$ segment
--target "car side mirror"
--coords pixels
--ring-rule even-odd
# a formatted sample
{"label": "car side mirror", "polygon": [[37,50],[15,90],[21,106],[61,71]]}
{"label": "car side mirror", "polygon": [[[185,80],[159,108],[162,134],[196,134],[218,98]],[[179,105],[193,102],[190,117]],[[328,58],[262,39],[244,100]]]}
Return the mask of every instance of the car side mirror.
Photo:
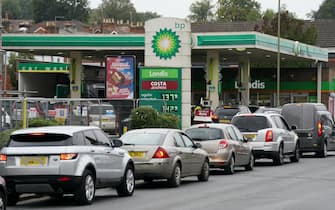
{"label": "car side mirror", "polygon": [[113,147],[119,147],[123,146],[123,142],[119,139],[115,139],[111,140],[111,141],[113,145]]}
{"label": "car side mirror", "polygon": [[242,142],[245,143],[249,142],[251,140],[245,137],[243,137]]}
{"label": "car side mirror", "polygon": [[296,130],[297,128],[297,126],[296,125],[292,125],[291,128],[291,130]]}
{"label": "car side mirror", "polygon": [[200,148],[202,148],[202,145],[199,143],[195,143],[195,145],[193,146],[195,149]]}

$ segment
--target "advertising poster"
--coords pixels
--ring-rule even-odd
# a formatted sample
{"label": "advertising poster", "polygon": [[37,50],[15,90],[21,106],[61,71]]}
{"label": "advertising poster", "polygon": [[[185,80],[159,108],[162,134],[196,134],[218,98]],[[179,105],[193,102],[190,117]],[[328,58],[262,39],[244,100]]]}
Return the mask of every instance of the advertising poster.
{"label": "advertising poster", "polygon": [[135,61],[135,56],[107,56],[106,59],[106,98],[111,99],[134,99],[134,83]]}

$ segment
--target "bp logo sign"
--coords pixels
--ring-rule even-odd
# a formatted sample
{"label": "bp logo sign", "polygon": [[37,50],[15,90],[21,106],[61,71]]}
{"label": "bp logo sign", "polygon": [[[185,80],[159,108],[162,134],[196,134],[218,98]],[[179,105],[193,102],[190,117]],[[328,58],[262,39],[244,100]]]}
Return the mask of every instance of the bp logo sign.
{"label": "bp logo sign", "polygon": [[170,59],[175,56],[177,52],[178,53],[181,46],[180,47],[180,42],[179,37],[176,33],[170,29],[163,28],[165,29],[162,29],[153,36],[152,45],[153,51],[156,55],[156,56],[161,58],[159,59]]}

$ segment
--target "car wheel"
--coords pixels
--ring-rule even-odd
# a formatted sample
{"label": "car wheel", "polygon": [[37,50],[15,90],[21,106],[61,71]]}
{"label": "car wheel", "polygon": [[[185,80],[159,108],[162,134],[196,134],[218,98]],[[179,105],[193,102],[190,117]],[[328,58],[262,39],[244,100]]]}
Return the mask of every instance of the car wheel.
{"label": "car wheel", "polygon": [[300,151],[299,146],[300,145],[296,144],[294,154],[292,157],[290,157],[291,162],[299,162],[300,156]]}
{"label": "car wheel", "polygon": [[15,193],[9,193],[7,197],[7,205],[10,206],[15,206],[19,200],[19,194]]}
{"label": "car wheel", "polygon": [[322,148],[321,149],[317,154],[317,156],[323,158],[327,157],[327,146],[326,142],[324,142]]}
{"label": "car wheel", "polygon": [[127,164],[129,165],[126,167],[125,173],[121,181],[120,185],[116,188],[117,192],[118,195],[122,197],[129,196],[131,196],[133,193],[135,188],[135,184],[134,169],[131,165]]}
{"label": "car wheel", "polygon": [[278,151],[273,159],[274,164],[276,165],[280,165],[284,164],[284,160],[283,147],[281,144],[279,147],[279,150]]}
{"label": "car wheel", "polygon": [[228,166],[227,166],[223,169],[225,170],[227,174],[234,174],[235,172],[235,159],[233,155],[232,155],[230,160]]}
{"label": "car wheel", "polygon": [[198,180],[201,181],[208,181],[209,177],[209,164],[208,160],[205,160],[205,161],[202,166],[201,172],[198,176]]}
{"label": "car wheel", "polygon": [[6,208],[6,199],[5,194],[1,189],[0,192],[0,210],[5,210]]}
{"label": "car wheel", "polygon": [[83,205],[87,205],[92,203],[95,196],[96,187],[95,184],[95,178],[92,172],[88,170],[85,170],[82,176],[81,183],[80,187],[79,188],[75,194],[75,199],[78,204]]}
{"label": "car wheel", "polygon": [[168,185],[171,187],[176,187],[180,186],[181,182],[181,168],[179,163],[177,163],[174,168],[170,178],[168,180]]}
{"label": "car wheel", "polygon": [[245,171],[246,170],[248,171],[253,170],[254,165],[255,161],[253,153],[251,151],[250,155],[249,162],[245,167]]}

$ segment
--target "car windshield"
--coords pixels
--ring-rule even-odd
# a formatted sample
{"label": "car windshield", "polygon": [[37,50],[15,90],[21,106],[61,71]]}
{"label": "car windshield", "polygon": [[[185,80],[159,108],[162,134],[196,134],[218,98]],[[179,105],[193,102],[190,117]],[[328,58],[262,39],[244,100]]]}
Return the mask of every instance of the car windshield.
{"label": "car windshield", "polygon": [[203,141],[221,139],[223,135],[223,134],[222,130],[215,128],[192,128],[185,131],[193,140],[198,141]]}
{"label": "car windshield", "polygon": [[12,135],[8,144],[8,147],[20,147],[39,146],[65,146],[72,145],[72,137],[68,135],[62,134],[39,133],[32,133],[30,134],[24,134]]}
{"label": "car windshield", "polygon": [[266,117],[260,116],[238,116],[240,117],[235,117],[232,122],[232,124],[236,126],[241,132],[256,132],[259,130],[264,129],[269,127]]}
{"label": "car windshield", "polygon": [[232,116],[236,115],[239,111],[239,109],[219,109],[215,111],[215,113],[218,117],[227,116]]}
{"label": "car windshield", "polygon": [[165,134],[159,133],[140,133],[134,132],[136,133],[125,133],[121,138],[122,141],[124,145],[162,145],[164,140]]}
{"label": "car windshield", "polygon": [[108,115],[112,115],[114,114],[114,110],[113,106],[93,106],[91,107],[90,108],[90,114],[97,114]]}

